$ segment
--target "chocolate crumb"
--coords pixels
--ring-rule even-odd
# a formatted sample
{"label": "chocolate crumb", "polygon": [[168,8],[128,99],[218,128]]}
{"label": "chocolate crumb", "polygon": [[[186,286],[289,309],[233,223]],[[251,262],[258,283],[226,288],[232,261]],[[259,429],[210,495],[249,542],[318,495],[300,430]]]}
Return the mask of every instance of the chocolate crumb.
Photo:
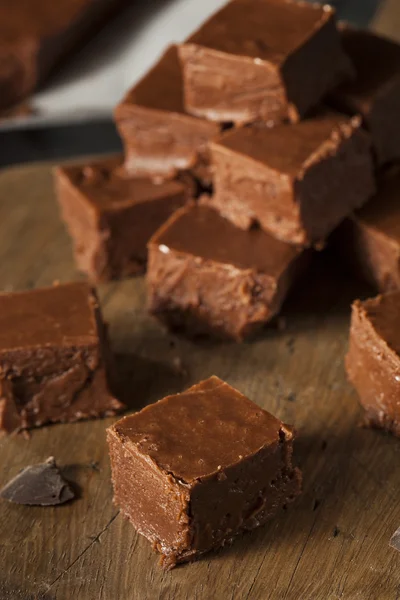
{"label": "chocolate crumb", "polygon": [[293,392],[289,392],[287,396],[286,395],[286,400],[290,402],[295,402],[296,400],[296,394]]}
{"label": "chocolate crumb", "polygon": [[339,533],[340,535],[340,530],[335,524],[335,527],[333,529],[332,535],[334,538],[338,537]]}
{"label": "chocolate crumb", "polygon": [[318,508],[321,502],[319,499],[314,499],[312,509],[313,513]]}
{"label": "chocolate crumb", "polygon": [[43,463],[26,467],[15,477],[7,484],[3,488],[0,492],[1,497],[11,502],[24,505],[51,506],[62,504],[74,498],[75,494],[67,482],[63,479],[57,466],[54,457],[50,457]]}

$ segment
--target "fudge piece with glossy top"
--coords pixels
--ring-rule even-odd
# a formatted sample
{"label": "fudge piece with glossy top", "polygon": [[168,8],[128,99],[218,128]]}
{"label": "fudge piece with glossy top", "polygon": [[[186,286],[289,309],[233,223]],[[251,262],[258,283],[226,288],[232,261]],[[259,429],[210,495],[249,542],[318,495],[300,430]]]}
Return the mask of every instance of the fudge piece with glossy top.
{"label": "fudge piece with glossy top", "polygon": [[292,465],[293,430],[258,406],[238,391],[214,376],[192,387],[183,393],[169,396],[131,416],[125,417],[108,429],[108,436],[114,488],[114,500],[136,529],[152,543],[154,549],[162,555],[162,565],[170,569],[179,563],[191,561],[208,551],[222,546],[244,531],[253,529],[261,525],[292,501],[301,491],[301,472]]}

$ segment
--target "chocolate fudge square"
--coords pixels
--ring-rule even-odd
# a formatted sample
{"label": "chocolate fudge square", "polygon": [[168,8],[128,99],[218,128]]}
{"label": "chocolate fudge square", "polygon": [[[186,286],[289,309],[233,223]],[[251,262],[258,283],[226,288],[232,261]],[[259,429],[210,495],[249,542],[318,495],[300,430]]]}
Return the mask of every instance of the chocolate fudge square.
{"label": "chocolate fudge square", "polygon": [[180,65],[178,59],[176,46],[170,46],[159,61],[139,83],[131,89],[115,111],[115,120],[125,148],[125,168],[128,173],[138,176],[152,176],[156,174],[166,177],[174,177],[178,171],[200,167],[199,178],[209,184],[211,175],[208,171],[204,175],[204,170],[208,163],[207,142],[219,133],[220,129],[217,125],[187,114],[183,102],[183,84]]}
{"label": "chocolate fudge square", "polygon": [[235,227],[210,207],[201,205],[188,207],[177,211],[149,241],[149,261],[147,275],[150,311],[170,327],[194,336],[205,334],[239,341],[249,336],[260,328],[278,312],[292,283],[304,269],[309,254],[280,241],[259,229],[244,231]]}
{"label": "chocolate fudge square", "polygon": [[46,423],[71,422],[87,418],[113,415],[124,406],[111,395],[108,389],[106,372],[109,368],[109,356],[105,328],[102,322],[99,304],[94,290],[85,283],[71,283],[31,291],[0,294],[0,426],[5,432],[39,426]]}
{"label": "chocolate fudge square", "polygon": [[214,179],[215,193],[211,200],[213,206],[238,227],[248,229],[256,223],[276,237],[287,242],[306,246],[320,244],[335,227],[351,212],[365,203],[375,190],[374,173],[369,135],[361,129],[361,120],[357,117],[351,118],[328,114],[291,125],[281,125],[271,128],[256,126],[241,128],[227,132],[210,145],[214,169]]}
{"label": "chocolate fudge square", "polygon": [[356,274],[362,277],[382,292],[392,291],[400,289],[400,170],[383,176],[378,186],[378,192],[367,204],[345,221],[335,234],[333,241],[334,247],[339,250],[344,259],[352,268]]}
{"label": "chocolate fudge square", "polygon": [[89,164],[58,168],[55,175],[58,199],[64,221],[73,241],[75,258],[78,268],[89,276],[92,281],[103,281],[127,277],[145,272],[147,256],[146,244],[151,236],[166,219],[178,208],[185,204],[192,192],[191,187],[180,181],[157,181],[141,178],[126,178],[121,171],[121,158],[99,160]]}
{"label": "chocolate fudge square", "polygon": [[345,50],[349,55],[355,66],[357,77],[352,81],[346,82],[333,92],[329,100],[334,106],[351,114],[361,114],[372,136],[378,162],[382,164],[400,160],[400,45],[383,37],[378,36],[371,32],[351,29],[346,27],[342,33],[342,39]]}
{"label": "chocolate fudge square", "polygon": [[114,488],[114,500],[138,531],[147,538],[162,556],[162,563],[165,568],[171,568],[180,563],[194,560],[206,552],[224,545],[246,530],[251,530],[263,524],[293,500],[301,491],[301,472],[292,465],[293,430],[217,377],[213,376],[180,394],[169,396],[135,414],[123,418],[107,430]]}
{"label": "chocolate fudge square", "polygon": [[400,437],[400,406],[399,402],[400,392],[400,292],[396,291],[369,299],[363,302],[358,300],[353,304],[351,324],[349,349],[346,359],[346,367],[348,378],[357,391],[361,404],[366,412],[366,421],[370,426],[384,429]]}
{"label": "chocolate fudge square", "polygon": [[233,0],[214,15],[185,43],[178,48],[183,70],[186,109],[194,115],[219,122],[231,122],[243,124],[261,120],[272,124],[287,120],[296,121],[319,102],[323,95],[353,74],[351,63],[341,48],[340,37],[335,24],[334,12],[331,7],[287,0]]}

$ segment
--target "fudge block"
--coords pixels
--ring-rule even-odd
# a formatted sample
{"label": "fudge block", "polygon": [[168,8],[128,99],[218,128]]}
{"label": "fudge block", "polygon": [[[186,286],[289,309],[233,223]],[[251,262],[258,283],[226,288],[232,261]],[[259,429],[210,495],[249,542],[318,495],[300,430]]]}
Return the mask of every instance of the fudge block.
{"label": "fudge block", "polygon": [[301,472],[292,466],[293,430],[217,377],[213,376],[182,393],[167,397],[135,414],[121,419],[107,430],[114,488],[114,500],[138,531],[152,543],[153,549],[161,553],[163,566],[170,569],[179,563],[193,560],[208,551],[222,546],[244,531],[253,529],[261,525],[289,503],[301,492]]}
{"label": "fudge block", "polygon": [[171,46],[147,75],[131,89],[115,111],[115,120],[125,148],[125,160],[124,167],[129,174],[139,176],[161,175],[165,177],[174,177],[179,170],[194,169],[199,166],[198,174],[201,181],[209,185],[211,177],[210,169],[205,169],[208,164],[208,141],[219,133],[220,126],[187,114],[183,104],[183,84],[176,46]]}
{"label": "fudge block", "polygon": [[272,124],[286,120],[296,121],[317,104],[324,94],[353,74],[351,63],[342,50],[339,34],[335,26],[334,12],[331,7],[287,0],[233,0],[214,15],[185,43],[179,47],[179,55],[182,62],[186,109],[192,114],[219,122],[231,122],[243,124],[261,120]]}
{"label": "fudge block", "polygon": [[382,292],[393,291],[400,288],[400,171],[395,171],[382,178],[376,195],[363,207],[357,211],[342,224],[333,237],[333,244],[353,270]]}
{"label": "fudge block", "polygon": [[291,125],[281,125],[271,128],[256,126],[241,128],[227,132],[210,145],[214,170],[214,195],[211,199],[212,204],[238,227],[250,228],[255,222],[278,238],[291,243],[305,245],[315,245],[323,242],[326,237],[346,216],[366,202],[375,190],[373,163],[369,135],[361,129],[361,120],[357,117],[350,118],[328,114]]}
{"label": "fudge block", "polygon": [[351,324],[349,349],[346,359],[346,367],[348,378],[355,388],[359,396],[360,402],[366,412],[366,423],[371,426],[381,428],[400,436],[400,406],[399,402],[400,392],[400,292],[396,291],[372,298],[362,302],[358,300],[353,304]]}
{"label": "fudge block", "polygon": [[308,253],[277,240],[260,229],[244,231],[235,227],[210,207],[201,205],[188,207],[177,211],[149,241],[149,259],[147,275],[150,311],[173,329],[180,329],[191,335],[207,334],[239,341],[253,333],[274,316],[279,310],[290,287],[304,267]]}
{"label": "fudge block", "polygon": [[7,432],[38,426],[51,422],[71,422],[86,418],[112,415],[124,407],[111,395],[108,389],[106,372],[110,367],[110,357],[105,328],[102,322],[100,310],[95,291],[86,283],[71,283],[31,291],[0,294],[0,427]]}
{"label": "fudge block", "polygon": [[342,39],[344,47],[354,64],[357,76],[354,80],[342,84],[329,98],[329,102],[338,109],[354,114],[361,114],[368,129],[371,133],[378,163],[382,164],[395,161],[400,159],[400,45],[394,42],[376,35],[371,32],[351,29],[346,27],[342,32]]}
{"label": "fudge block", "polygon": [[147,257],[146,245],[150,237],[167,218],[178,208],[184,205],[193,192],[191,186],[182,181],[156,181],[140,178],[126,178],[121,172],[121,160],[117,158],[99,160],[86,165],[70,166],[57,169],[56,174],[57,195],[63,218],[73,241],[75,258],[78,268],[89,275],[93,281],[117,279],[143,273],[145,269]]}
{"label": "fudge block", "polygon": [[0,109],[7,108],[21,101],[36,88],[62,60],[78,48],[116,12],[123,4],[128,4],[127,0],[60,0],[53,2],[46,0],[20,0],[14,1],[2,0],[0,7],[1,38],[0,43]]}

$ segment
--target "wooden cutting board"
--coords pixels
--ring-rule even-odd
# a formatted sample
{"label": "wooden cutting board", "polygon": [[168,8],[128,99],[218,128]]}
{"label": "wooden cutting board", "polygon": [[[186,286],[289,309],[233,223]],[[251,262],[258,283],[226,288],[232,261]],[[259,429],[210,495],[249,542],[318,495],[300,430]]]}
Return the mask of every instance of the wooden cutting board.
{"label": "wooden cutting board", "polygon": [[[294,293],[283,311],[285,322],[270,327],[254,341],[240,345],[229,344],[195,343],[167,334],[145,311],[145,285],[142,278],[101,286],[99,291],[132,411],[215,373],[268,410],[297,427],[299,433],[295,453],[304,474],[304,494],[290,509],[264,527],[237,540],[235,544],[196,563],[167,573],[161,570],[148,542],[139,536],[113,505],[105,432],[112,419],[46,427],[32,432],[30,440],[20,436],[0,439],[0,486],[25,466],[55,456],[66,476],[80,492],[77,501],[55,508],[21,507],[0,500],[0,600],[215,600],[334,600],[387,600],[400,597],[400,555],[388,547],[389,537],[400,524],[400,440],[358,426],[361,415],[355,393],[346,381],[343,364],[347,344],[350,300],[368,291],[339,274],[330,260],[321,259]],[[54,280],[67,281],[79,277],[74,268],[70,244],[58,215],[52,189],[51,170],[47,165],[14,169],[0,173],[0,289],[15,290],[51,284]]]}

